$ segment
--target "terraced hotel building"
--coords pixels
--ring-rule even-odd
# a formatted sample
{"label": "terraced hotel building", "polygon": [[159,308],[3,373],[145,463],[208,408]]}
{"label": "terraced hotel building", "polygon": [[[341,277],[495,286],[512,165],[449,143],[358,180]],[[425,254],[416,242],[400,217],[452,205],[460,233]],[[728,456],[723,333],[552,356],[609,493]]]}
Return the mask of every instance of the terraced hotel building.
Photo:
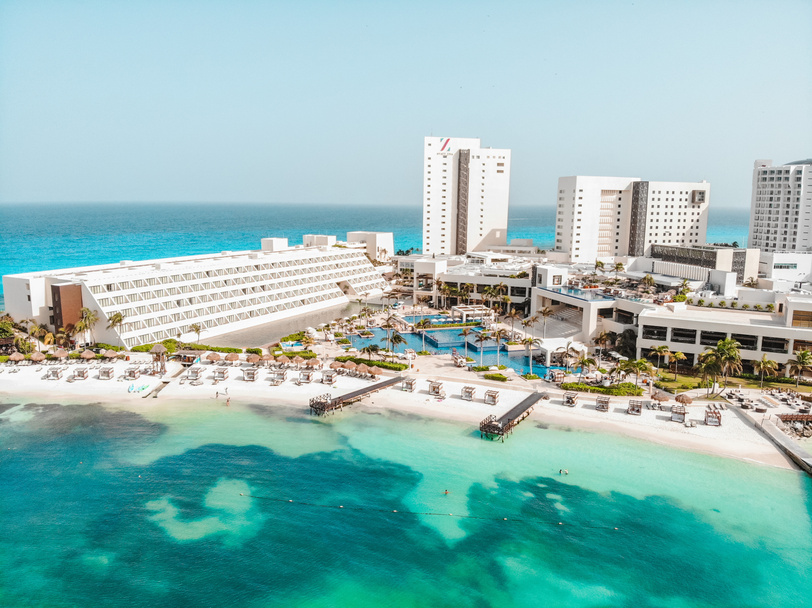
{"label": "terraced hotel building", "polygon": [[[212,336],[346,303],[349,298],[380,294],[387,284],[362,251],[330,247],[288,248],[286,239],[263,239],[261,250],[222,253],[95,266],[3,276],[6,310],[16,319],[32,319],[55,328],[75,323],[83,306],[98,311],[100,320],[93,331],[95,341],[130,347],[171,338],[193,340],[197,338],[191,324],[201,324],[204,336]],[[108,329],[109,319],[117,312],[124,314],[125,320],[121,327]]]}

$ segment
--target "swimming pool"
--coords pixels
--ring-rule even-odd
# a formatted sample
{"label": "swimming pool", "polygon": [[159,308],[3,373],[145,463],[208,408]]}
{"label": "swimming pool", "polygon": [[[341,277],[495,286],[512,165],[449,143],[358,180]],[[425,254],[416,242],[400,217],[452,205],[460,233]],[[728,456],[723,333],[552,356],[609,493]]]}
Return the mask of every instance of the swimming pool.
{"label": "swimming pool", "polygon": [[433,325],[442,324],[462,324],[462,320],[458,318],[455,319],[448,315],[431,314],[433,315],[404,315],[403,317],[408,323],[414,324],[423,319],[428,319]]}
{"label": "swimming pool", "polygon": [[[472,365],[497,365],[497,359],[499,364],[505,365],[513,369],[519,374],[526,374],[530,372],[530,362],[525,350],[506,352],[503,344],[497,356],[497,346],[495,341],[489,340],[482,344],[475,343],[476,332],[472,332],[467,341],[467,354],[474,360]],[[425,331],[425,349],[433,354],[450,354],[454,347],[460,355],[466,355],[466,343],[456,330]],[[371,344],[375,344],[382,348],[386,348],[386,331],[380,328],[372,328],[373,337],[363,337],[355,335],[348,336],[351,342],[351,346],[360,349]],[[394,347],[395,352],[403,352],[407,349],[412,349],[416,351],[424,350],[424,343],[422,335],[411,333],[401,333],[406,343]],[[532,363],[532,369],[533,373],[543,377],[552,369],[540,364]]]}
{"label": "swimming pool", "polygon": [[281,346],[285,349],[289,349],[302,346],[302,343],[299,341],[289,341],[285,342],[280,342]]}

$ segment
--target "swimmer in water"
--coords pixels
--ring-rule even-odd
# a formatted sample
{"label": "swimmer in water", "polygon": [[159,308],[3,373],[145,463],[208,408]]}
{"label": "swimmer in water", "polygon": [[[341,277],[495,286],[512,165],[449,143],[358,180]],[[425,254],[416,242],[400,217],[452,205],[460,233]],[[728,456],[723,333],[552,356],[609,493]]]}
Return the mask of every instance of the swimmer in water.
{"label": "swimmer in water", "polygon": [[446,495],[450,494],[449,493],[449,490],[445,490],[444,493]]}

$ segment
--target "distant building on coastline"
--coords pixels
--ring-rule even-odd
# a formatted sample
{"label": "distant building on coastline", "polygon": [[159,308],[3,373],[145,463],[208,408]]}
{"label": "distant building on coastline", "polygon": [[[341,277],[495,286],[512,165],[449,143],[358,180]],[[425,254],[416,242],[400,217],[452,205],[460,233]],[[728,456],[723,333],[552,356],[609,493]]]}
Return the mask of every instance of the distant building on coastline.
{"label": "distant building on coastline", "polygon": [[423,212],[423,252],[431,254],[460,255],[472,251],[478,251],[492,245],[505,245],[507,237],[511,151],[507,149],[482,148],[479,139],[426,137],[424,141]]}
{"label": "distant building on coastline", "polygon": [[787,251],[808,251],[812,250],[812,176],[812,158],[774,167],[771,160],[756,160],[754,164],[752,188],[749,247],[760,249],[764,252]]}
{"label": "distant building on coastline", "polygon": [[[291,248],[283,237],[262,239],[261,250],[233,252],[133,262],[9,275],[3,277],[6,311],[17,319],[32,319],[56,328],[79,321],[82,306],[99,311],[99,321],[93,332],[96,341],[130,347],[171,338],[193,340],[198,337],[190,325],[201,324],[204,336],[217,335],[346,303],[349,297],[379,296],[387,285],[382,276],[372,265],[362,249],[325,246]],[[119,311],[126,319],[121,327],[108,328],[109,319]]]}
{"label": "distant building on coastline", "polygon": [[708,210],[710,199],[710,184],[706,182],[657,182],[643,181],[638,178],[612,177],[572,176],[559,178],[557,200],[555,252],[566,252],[570,262],[577,263],[619,256],[647,256],[654,244],[688,246],[705,245]]}

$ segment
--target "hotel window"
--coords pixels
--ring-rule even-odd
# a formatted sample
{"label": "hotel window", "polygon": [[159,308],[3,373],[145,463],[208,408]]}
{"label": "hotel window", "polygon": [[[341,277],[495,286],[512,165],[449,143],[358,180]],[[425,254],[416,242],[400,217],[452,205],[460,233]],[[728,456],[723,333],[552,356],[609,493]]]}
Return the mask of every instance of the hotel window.
{"label": "hotel window", "polygon": [[812,311],[803,311],[797,310],[793,311],[792,326],[797,327],[812,327]]}

